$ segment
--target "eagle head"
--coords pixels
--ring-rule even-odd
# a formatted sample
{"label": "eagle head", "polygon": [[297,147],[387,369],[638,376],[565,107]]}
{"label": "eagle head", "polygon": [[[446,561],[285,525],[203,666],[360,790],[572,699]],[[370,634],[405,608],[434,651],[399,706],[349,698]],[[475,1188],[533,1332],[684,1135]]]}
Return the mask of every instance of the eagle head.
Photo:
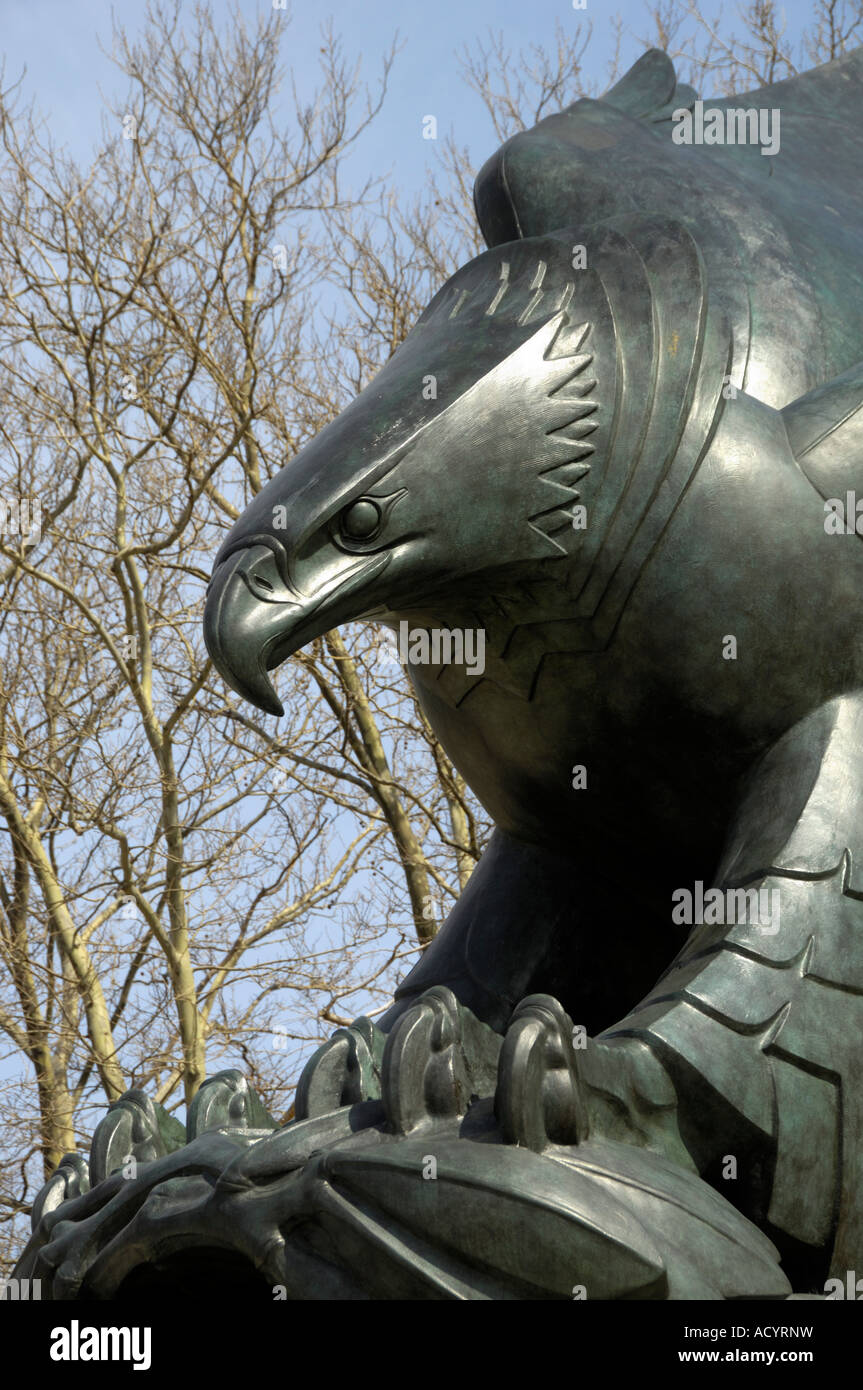
{"label": "eagle head", "polygon": [[205,643],[216,667],[236,693],[268,713],[283,713],[268,673],[311,640],[347,620],[391,615],[478,584],[492,594],[498,577],[568,553],[577,540],[571,513],[594,446],[585,439],[595,428],[589,323],[571,313],[576,281],[566,240],[551,237],[494,248],[462,268],[435,297],[405,340],[371,384],[264,487],[232,528],[217,555],[205,609]]}

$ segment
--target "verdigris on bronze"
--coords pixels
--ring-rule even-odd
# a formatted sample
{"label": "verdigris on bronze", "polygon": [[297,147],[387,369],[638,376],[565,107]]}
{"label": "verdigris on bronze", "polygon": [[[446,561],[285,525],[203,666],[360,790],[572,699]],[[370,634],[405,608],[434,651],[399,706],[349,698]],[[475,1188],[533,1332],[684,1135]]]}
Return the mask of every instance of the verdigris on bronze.
{"label": "verdigris on bronze", "polygon": [[[411,630],[484,631],[484,663],[410,663],[408,671],[435,732],[497,826],[463,896],[382,1019],[341,1029],[311,1058],[298,1087],[295,1122],[278,1129],[238,1073],[220,1073],[201,1088],[182,1136],[153,1102],[133,1091],[112,1107],[95,1134],[89,1163],[69,1155],[40,1195],[18,1276],[40,1278],[52,1297],[109,1298],[215,1279],[303,1298],[783,1298],[863,1267],[863,1114],[856,1080],[863,1057],[863,649],[863,552],[853,527],[829,524],[848,493],[863,495],[863,50],[789,81],[710,106],[777,113],[766,158],[758,143],[684,143],[680,113],[696,106],[665,53],[650,50],[602,100],[582,100],[508,142],[479,173],[474,202],[489,249],[447,282],[373,384],[269,483],[235,525],[217,557],[205,613],[207,647],[227,683],[262,710],[281,712],[268,672],[334,625],[360,617]],[[135,1180],[118,1171],[128,1152],[143,1161]]]}

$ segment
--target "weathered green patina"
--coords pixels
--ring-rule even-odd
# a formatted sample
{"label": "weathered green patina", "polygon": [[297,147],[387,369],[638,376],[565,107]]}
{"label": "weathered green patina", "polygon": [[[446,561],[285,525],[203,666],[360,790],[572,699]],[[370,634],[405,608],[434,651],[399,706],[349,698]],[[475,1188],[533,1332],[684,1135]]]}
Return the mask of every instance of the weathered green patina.
{"label": "weathered green patina", "polygon": [[[56,1297],[120,1297],[214,1271],[245,1288],[280,1285],[288,1298],[571,1298],[782,1298],[863,1266],[863,1114],[856,1080],[863,1057],[863,561],[853,513],[840,534],[832,516],[863,491],[863,50],[785,83],[699,107],[663,53],[650,51],[603,100],[583,100],[508,142],[478,175],[475,206],[489,249],[448,281],[374,383],[270,482],[236,524],[217,557],[206,612],[207,647],[229,685],[264,710],[281,711],[268,673],[304,644],[339,623],[361,617],[412,630],[482,631],[485,664],[412,662],[408,671],[434,730],[498,827],[462,898],[381,1021],[339,1030],[305,1068],[293,1123],[278,1130],[236,1072],[213,1077],[194,1104],[182,1148],[156,1107],[135,1092],[116,1104],[96,1133],[90,1167],[70,1156],[41,1195],[18,1275],[41,1277]],[[679,144],[685,110],[696,130],[733,108],[771,114],[774,144]],[[131,1182],[117,1171],[129,1150],[149,1160]]]}

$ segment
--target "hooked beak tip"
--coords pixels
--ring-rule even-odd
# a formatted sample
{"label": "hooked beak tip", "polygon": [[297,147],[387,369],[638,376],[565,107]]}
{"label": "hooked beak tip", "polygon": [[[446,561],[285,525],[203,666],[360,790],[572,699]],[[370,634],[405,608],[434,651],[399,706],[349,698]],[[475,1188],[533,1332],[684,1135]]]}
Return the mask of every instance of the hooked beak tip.
{"label": "hooked beak tip", "polygon": [[251,592],[244,576],[255,558],[250,552],[238,552],[235,559],[231,557],[217,566],[208,588],[204,614],[204,639],[210,658],[227,685],[243,699],[265,713],[281,717],[285,711],[266,669],[266,654],[272,644],[275,618],[283,625],[284,615],[281,604],[262,604]]}

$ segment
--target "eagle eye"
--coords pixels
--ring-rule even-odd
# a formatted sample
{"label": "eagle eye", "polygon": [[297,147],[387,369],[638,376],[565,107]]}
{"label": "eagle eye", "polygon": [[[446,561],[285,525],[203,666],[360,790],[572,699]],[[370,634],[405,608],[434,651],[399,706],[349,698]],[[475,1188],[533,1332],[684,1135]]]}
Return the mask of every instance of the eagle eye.
{"label": "eagle eye", "polygon": [[361,499],[348,506],[342,513],[340,519],[340,531],[344,539],[355,542],[365,542],[371,540],[379,531],[382,521],[382,510],[376,503],[369,499]]}

